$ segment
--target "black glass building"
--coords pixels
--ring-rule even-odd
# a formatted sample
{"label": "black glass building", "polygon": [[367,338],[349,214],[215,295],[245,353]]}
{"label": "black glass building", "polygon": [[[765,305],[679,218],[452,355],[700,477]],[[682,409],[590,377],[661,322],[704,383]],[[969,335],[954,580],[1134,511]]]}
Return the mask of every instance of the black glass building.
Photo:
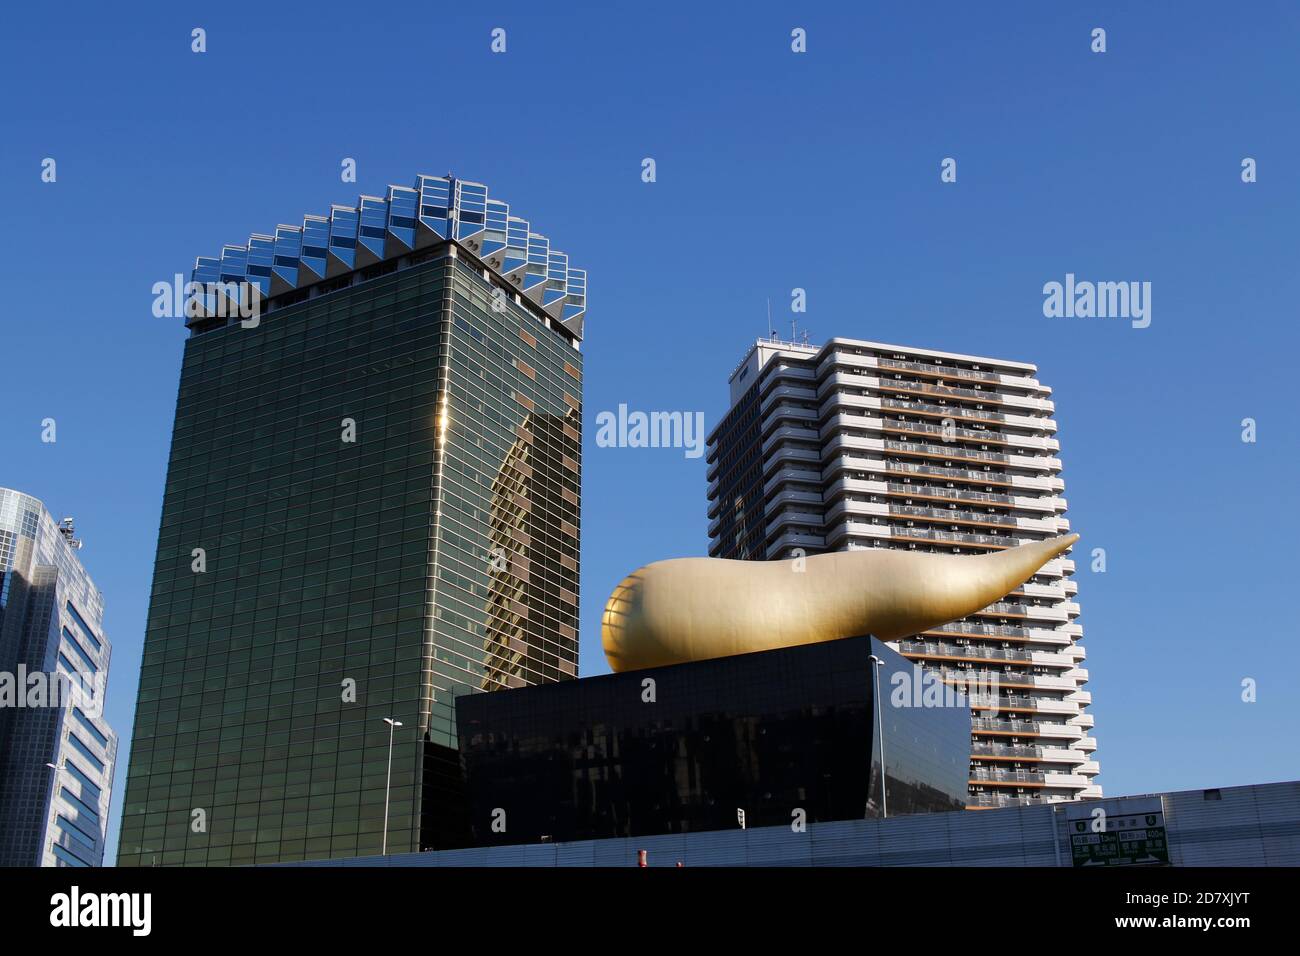
{"label": "black glass building", "polygon": [[[959,696],[938,707],[913,693],[914,665],[874,639],[862,637],[637,671],[457,700],[458,724],[472,844],[483,845],[600,839],[735,828],[742,809],[747,826],[773,826],[875,817],[883,813],[879,754],[883,735],[889,816],[965,808],[969,738],[969,704]],[[872,653],[884,662],[879,677],[882,697],[877,708]]]}
{"label": "black glass building", "polygon": [[[118,865],[216,865],[287,861],[377,853],[383,847],[386,794],[389,853],[435,846],[460,811],[455,695],[565,680],[577,675],[582,334],[586,276],[478,183],[424,175],[415,183],[259,237],[195,266],[198,307],[190,313],[165,492],[121,829]],[[232,299],[264,305],[251,319],[225,307]],[[388,787],[389,729],[383,718],[397,719]]]}

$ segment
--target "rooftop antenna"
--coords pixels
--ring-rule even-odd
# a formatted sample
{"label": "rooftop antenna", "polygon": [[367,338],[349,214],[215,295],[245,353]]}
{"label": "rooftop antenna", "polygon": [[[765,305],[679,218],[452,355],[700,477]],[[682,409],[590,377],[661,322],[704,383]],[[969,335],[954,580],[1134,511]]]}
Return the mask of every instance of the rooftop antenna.
{"label": "rooftop antenna", "polygon": [[75,537],[75,525],[73,517],[64,517],[57,525],[58,530],[69,546],[76,551],[82,549],[83,542]]}
{"label": "rooftop antenna", "polygon": [[766,299],[767,305],[767,320],[769,339],[775,341],[776,337],[775,329],[774,331],[771,318],[770,297]]}

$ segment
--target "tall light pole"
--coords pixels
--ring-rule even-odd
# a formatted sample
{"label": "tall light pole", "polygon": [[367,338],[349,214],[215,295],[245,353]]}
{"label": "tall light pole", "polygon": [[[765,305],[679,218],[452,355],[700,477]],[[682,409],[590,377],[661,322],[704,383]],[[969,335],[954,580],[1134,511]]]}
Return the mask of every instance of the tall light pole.
{"label": "tall light pole", "polygon": [[387,856],[387,836],[389,817],[389,805],[391,789],[391,780],[393,737],[395,728],[402,726],[402,722],[386,717],[382,719],[390,726],[390,737],[388,751],[388,760],[384,815],[384,824],[381,855]]}
{"label": "tall light pole", "polygon": [[887,780],[883,726],[883,714],[880,687],[880,670],[884,664],[884,660],[873,654],[868,657],[874,665],[873,672],[877,710],[877,720],[880,749],[881,779],[882,813],[882,819],[887,818]]}

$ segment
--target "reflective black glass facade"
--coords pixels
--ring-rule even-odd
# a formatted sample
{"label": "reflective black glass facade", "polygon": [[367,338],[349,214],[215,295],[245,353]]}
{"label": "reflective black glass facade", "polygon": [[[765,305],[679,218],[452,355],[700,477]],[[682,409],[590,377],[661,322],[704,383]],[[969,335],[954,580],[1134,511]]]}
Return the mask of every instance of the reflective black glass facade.
{"label": "reflective black glass facade", "polygon": [[731,559],[761,559],[765,557],[767,528],[765,503],[759,387],[756,382],[727,414],[715,431],[714,443],[721,449],[719,461],[709,466],[719,468],[717,499],[720,503],[717,515],[718,529],[709,556]]}
{"label": "reflective black glass facade", "polygon": [[964,701],[948,707],[926,707],[892,691],[899,680],[912,680],[913,666],[884,645],[863,637],[458,699],[457,708],[472,841],[479,845],[564,841],[726,829],[738,826],[737,809],[745,809],[747,826],[791,825],[800,809],[807,823],[873,817],[881,814],[878,736],[871,653],[887,662],[880,675],[890,815],[961,809],[965,804],[970,712]]}
{"label": "reflective black glass facade", "polygon": [[389,853],[437,845],[428,828],[454,817],[458,795],[454,696],[576,677],[579,525],[581,358],[570,332],[546,319],[461,250],[444,244],[282,299],[254,326],[201,322],[186,344],[160,530],[120,841],[118,865],[216,865],[288,861],[378,853],[382,844],[389,734],[386,716],[403,722],[393,737]]}

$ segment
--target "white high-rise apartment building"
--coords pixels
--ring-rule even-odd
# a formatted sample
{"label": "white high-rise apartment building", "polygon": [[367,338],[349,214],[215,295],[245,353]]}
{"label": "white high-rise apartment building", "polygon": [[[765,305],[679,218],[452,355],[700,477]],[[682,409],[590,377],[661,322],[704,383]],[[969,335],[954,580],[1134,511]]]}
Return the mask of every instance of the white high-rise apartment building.
{"label": "white high-rise apartment building", "polygon": [[[963,554],[985,553],[1070,532],[1050,388],[1038,381],[1034,364],[838,338],[821,346],[758,340],[730,377],[731,408],[709,437],[708,476],[710,556],[760,560],[863,548],[889,548]],[[1088,691],[1073,559],[1055,558],[1018,590],[972,616],[893,643],[901,654],[957,683],[997,684],[997,708],[973,710],[969,806],[978,808],[1101,796]]]}
{"label": "white high-rise apartment building", "polygon": [[102,716],[112,646],[103,629],[103,597],[76,555],[79,547],[70,517],[57,522],[38,499],[0,487],[0,866],[101,866],[104,858],[118,737]]}

